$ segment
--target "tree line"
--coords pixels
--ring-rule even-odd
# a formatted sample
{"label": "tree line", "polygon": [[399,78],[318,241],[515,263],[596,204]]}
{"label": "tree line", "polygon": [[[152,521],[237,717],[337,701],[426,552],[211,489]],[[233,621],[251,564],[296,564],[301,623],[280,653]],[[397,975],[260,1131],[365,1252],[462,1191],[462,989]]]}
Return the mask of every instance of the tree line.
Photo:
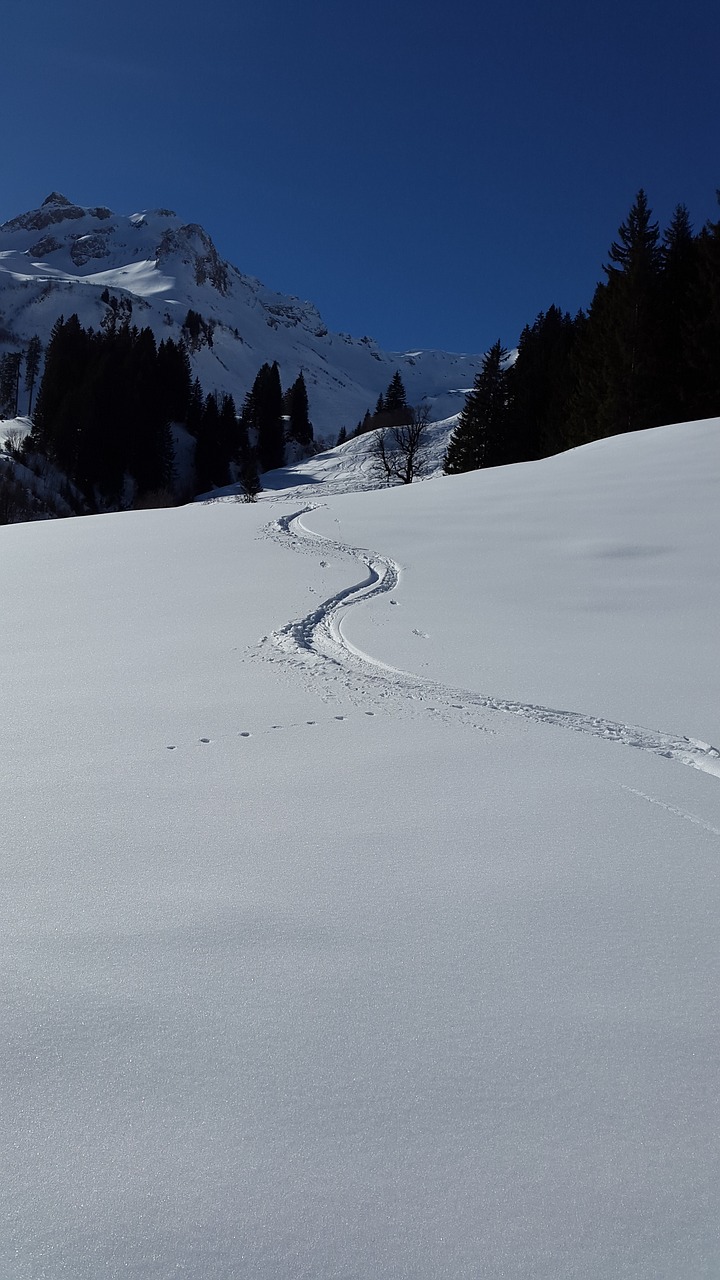
{"label": "tree line", "polygon": [[[76,314],[56,321],[49,340],[30,433],[23,452],[42,456],[61,471],[84,497],[90,510],[127,505],[149,494],[177,492],[172,425],[184,425],[194,441],[194,492],[200,492],[239,480],[247,496],[252,499],[260,489],[259,473],[285,464],[287,443],[293,441],[307,452],[314,446],[307,391],[302,372],[284,393],[277,363],[262,365],[239,412],[231,396],[204,392],[197,378],[193,382],[187,342],[167,339],[157,344],[151,329],[131,326],[127,317],[98,331],[82,326]],[[0,367],[0,394],[6,381],[8,398],[19,387],[19,361],[5,357]],[[32,341],[26,357],[31,397],[38,368],[30,378]]]}
{"label": "tree line", "polygon": [[28,395],[27,406],[27,416],[32,415],[33,397],[39,373],[43,347],[39,336],[35,335],[30,339],[26,351],[7,352],[0,359],[0,418],[7,419],[17,418],[20,410],[20,391],[23,362],[25,365],[24,388]]}
{"label": "tree line", "polygon": [[645,192],[641,189],[609,250],[608,261],[589,308],[572,317],[553,304],[522,330],[515,362],[498,340],[487,353],[447,447],[444,469],[447,474],[539,458],[607,436],[682,421],[720,415],[720,222],[709,222],[695,235],[686,206],[679,205],[663,235],[652,215]]}

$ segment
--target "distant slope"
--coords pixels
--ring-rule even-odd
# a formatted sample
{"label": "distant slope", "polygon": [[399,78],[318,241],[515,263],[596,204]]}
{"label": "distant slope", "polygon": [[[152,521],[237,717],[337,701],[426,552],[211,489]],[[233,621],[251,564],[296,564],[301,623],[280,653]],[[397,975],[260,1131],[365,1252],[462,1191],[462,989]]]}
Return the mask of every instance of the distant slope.
{"label": "distant slope", "polygon": [[208,234],[197,224],[184,222],[171,210],[160,209],[122,216],[103,206],[81,207],[54,191],[39,208],[20,215],[0,225],[0,352],[22,348],[35,332],[46,342],[56,318],[77,312],[83,325],[99,328],[112,312],[108,295],[131,312],[131,323],[152,328],[157,338],[178,337],[189,308],[201,314],[206,328],[191,350],[192,365],[205,390],[228,392],[241,402],[263,362],[278,360],[284,387],[304,371],[315,431],[334,439],[342,426],[350,431],[386,388],[395,369],[400,368],[410,402],[429,401],[437,419],[458,411],[480,365],[481,357],[434,351],[385,352],[370,338],[330,333],[314,304],[275,292],[222,259]]}

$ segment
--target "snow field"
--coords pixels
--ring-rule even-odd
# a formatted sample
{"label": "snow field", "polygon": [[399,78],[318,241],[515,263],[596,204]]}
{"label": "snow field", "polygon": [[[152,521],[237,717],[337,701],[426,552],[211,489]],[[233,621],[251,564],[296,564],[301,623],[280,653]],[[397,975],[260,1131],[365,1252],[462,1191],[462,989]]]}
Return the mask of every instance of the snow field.
{"label": "snow field", "polygon": [[[717,778],[669,758],[481,704],[476,695],[524,700],[718,743],[716,677],[705,635],[717,627],[717,440],[708,423],[598,445],[539,465],[378,493],[333,496],[300,518],[297,492],[248,505],[229,502],[2,529],[3,789],[2,1001],[0,1271],[11,1280],[58,1276],[278,1280],[469,1280],[473,1278],[691,1280],[713,1274],[719,1256],[717,1034],[720,789]],[[346,592],[369,572],[345,546],[400,566],[394,587],[356,604]],[[324,657],[309,616],[331,620]],[[662,572],[647,569],[663,523]]]}

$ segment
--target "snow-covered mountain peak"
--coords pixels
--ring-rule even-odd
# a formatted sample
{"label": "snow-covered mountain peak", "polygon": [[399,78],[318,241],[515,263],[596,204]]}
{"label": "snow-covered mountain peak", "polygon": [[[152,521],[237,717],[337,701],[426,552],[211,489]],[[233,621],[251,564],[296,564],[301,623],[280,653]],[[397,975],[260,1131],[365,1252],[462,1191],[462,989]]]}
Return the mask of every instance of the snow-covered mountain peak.
{"label": "snow-covered mountain peak", "polygon": [[[225,260],[204,227],[162,207],[121,215],[103,205],[81,206],[55,190],[37,207],[0,225],[0,352],[24,348],[35,333],[45,343],[58,316],[77,313],[82,325],[100,328],[120,296],[133,323],[153,330],[157,341],[169,337],[188,341],[193,368],[206,391],[229,392],[241,403],[263,362],[278,361],[284,387],[304,372],[315,429],[331,440],[343,426],[350,432],[388,385],[396,369],[400,369],[411,403],[430,402],[436,420],[457,412],[480,364],[480,356],[454,355],[444,352],[385,353],[372,338],[330,332],[315,304],[275,291]],[[202,318],[190,341],[183,325],[190,310]]]}
{"label": "snow-covered mountain peak", "polygon": [[33,231],[42,231],[49,227],[66,222],[73,222],[90,217],[102,222],[112,217],[112,211],[104,206],[88,208],[73,204],[68,198],[54,191],[43,202],[40,208],[19,215],[0,226],[0,231],[7,232],[28,230]]}

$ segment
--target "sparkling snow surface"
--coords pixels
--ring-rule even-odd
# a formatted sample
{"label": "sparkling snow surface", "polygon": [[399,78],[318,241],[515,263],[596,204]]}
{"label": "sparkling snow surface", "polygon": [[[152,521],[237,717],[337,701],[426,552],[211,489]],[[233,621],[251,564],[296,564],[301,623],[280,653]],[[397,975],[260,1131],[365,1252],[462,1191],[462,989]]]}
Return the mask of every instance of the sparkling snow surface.
{"label": "sparkling snow surface", "polygon": [[3,834],[0,1275],[6,1280],[191,1277],[195,1280],[581,1280],[695,1280],[720,1274],[720,1143],[718,1132],[720,841],[720,604],[720,422],[703,422],[610,440],[544,462],[366,494],[320,493],[316,459],[307,464],[308,483],[248,505],[232,502],[2,528]]}

